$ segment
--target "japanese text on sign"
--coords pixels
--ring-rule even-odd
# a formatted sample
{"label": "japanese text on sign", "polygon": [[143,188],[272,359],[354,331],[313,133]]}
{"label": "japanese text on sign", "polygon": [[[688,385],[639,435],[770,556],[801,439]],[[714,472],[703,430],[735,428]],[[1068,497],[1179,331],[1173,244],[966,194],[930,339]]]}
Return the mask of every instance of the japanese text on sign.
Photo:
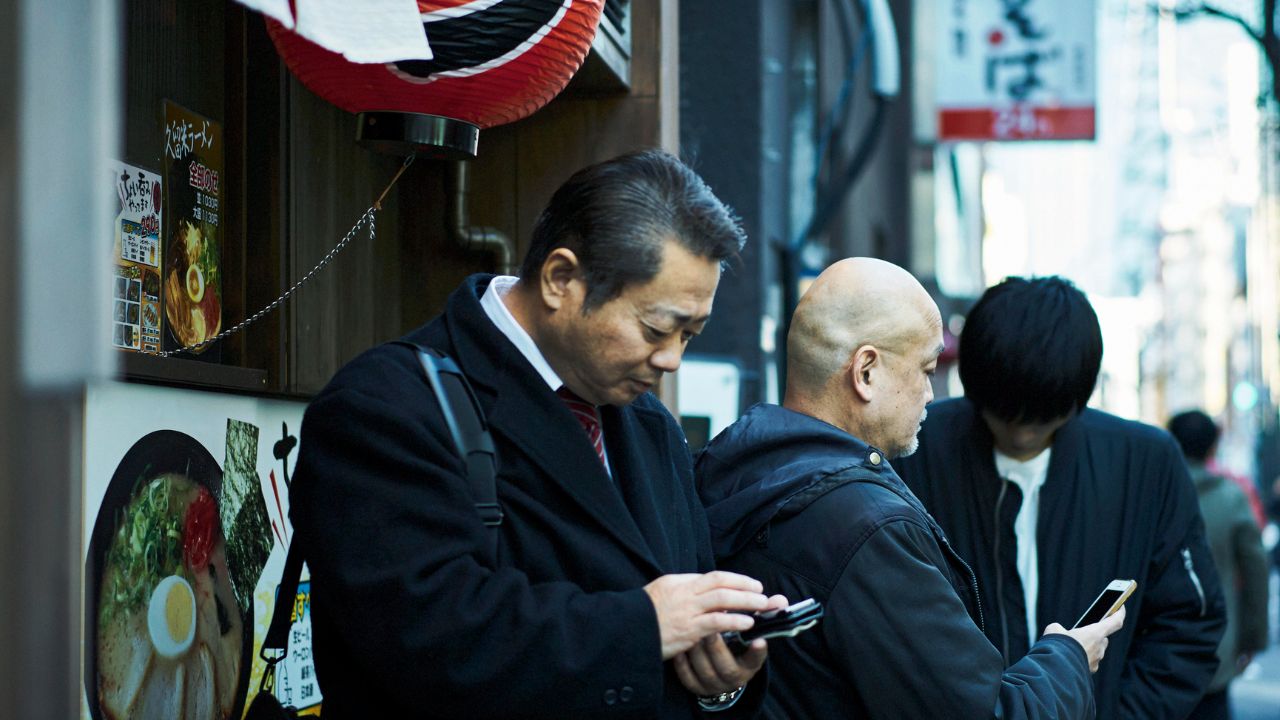
{"label": "japanese text on sign", "polygon": [[213,148],[214,138],[209,122],[203,121],[198,130],[194,123],[188,120],[182,119],[172,121],[165,127],[165,154],[172,159],[179,159],[197,149],[207,150]]}
{"label": "japanese text on sign", "polygon": [[950,0],[949,11],[940,14],[937,77],[938,139],[1008,140],[1013,139],[1085,139],[1093,137],[1095,112],[1094,47],[1094,9],[1092,0],[1060,4],[1047,0]]}
{"label": "japanese text on sign", "polygon": [[300,582],[292,609],[292,624],[288,639],[288,656],[277,666],[274,693],[281,702],[301,709],[313,706],[321,702],[321,695],[315,673],[312,652],[312,628],[310,612],[310,582]]}

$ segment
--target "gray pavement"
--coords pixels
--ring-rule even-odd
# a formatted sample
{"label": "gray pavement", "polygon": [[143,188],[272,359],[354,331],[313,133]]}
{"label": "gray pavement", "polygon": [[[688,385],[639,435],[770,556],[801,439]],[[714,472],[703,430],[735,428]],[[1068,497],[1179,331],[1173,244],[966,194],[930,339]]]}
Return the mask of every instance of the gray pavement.
{"label": "gray pavement", "polygon": [[1267,651],[1257,656],[1249,668],[1230,685],[1230,695],[1235,720],[1280,720],[1280,575],[1273,571],[1271,579],[1270,608],[1270,626],[1271,642]]}
{"label": "gray pavement", "polygon": [[1230,693],[1235,720],[1280,720],[1280,650],[1273,644],[1267,653],[1260,655],[1246,672],[1232,683]]}

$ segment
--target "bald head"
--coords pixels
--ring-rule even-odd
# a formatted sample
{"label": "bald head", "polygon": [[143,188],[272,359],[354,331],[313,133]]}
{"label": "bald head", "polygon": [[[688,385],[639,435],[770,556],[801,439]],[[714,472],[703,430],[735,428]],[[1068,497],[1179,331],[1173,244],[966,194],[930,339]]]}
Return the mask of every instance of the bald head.
{"label": "bald head", "polygon": [[919,342],[932,327],[938,314],[932,299],[916,279],[899,266],[873,258],[849,258],[831,265],[817,278],[796,309],[788,335],[788,388],[811,392],[822,392],[833,376],[845,369],[857,347],[871,344],[885,351],[901,353],[913,342]]}
{"label": "bald head", "polygon": [[869,349],[868,367],[882,367],[890,356],[914,363],[919,358],[934,362],[941,349],[941,321],[937,306],[915,277],[894,264],[872,258],[849,258],[831,265],[817,279],[802,298],[794,314],[788,337],[786,406],[832,421],[823,407],[838,403],[842,412],[855,404],[846,395],[857,390],[850,385],[849,373],[855,371],[853,365]]}

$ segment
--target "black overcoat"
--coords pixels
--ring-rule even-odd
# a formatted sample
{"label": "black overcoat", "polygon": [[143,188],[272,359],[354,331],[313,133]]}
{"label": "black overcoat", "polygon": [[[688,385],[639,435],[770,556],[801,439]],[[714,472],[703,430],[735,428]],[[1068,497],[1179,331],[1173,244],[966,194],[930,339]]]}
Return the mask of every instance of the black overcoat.
{"label": "black overcoat", "polygon": [[[405,337],[453,356],[467,375],[487,419],[498,451],[498,497],[505,516],[494,557],[489,529],[479,519],[439,409],[411,349],[390,343],[370,350],[339,371],[306,411],[291,501],[297,536],[307,543],[311,576],[315,658],[326,718],[369,717],[487,718],[696,717],[697,702],[679,683],[669,662],[662,663],[655,611],[642,586],[663,574],[707,571],[714,567],[705,517],[694,490],[688,448],[677,425],[655,396],[647,393],[628,406],[601,409],[613,477],[608,476],[574,417],[516,348],[493,326],[479,303],[490,277],[472,276],[450,296],[445,314]],[[762,677],[728,716],[743,716],[759,706]]]}

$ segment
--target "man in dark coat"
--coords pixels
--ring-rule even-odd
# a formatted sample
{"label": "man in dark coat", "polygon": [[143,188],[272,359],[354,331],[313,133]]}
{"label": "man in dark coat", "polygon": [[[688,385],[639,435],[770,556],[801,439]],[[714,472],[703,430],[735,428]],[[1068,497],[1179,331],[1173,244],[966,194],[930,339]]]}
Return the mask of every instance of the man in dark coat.
{"label": "man in dark coat", "polygon": [[686,344],[707,322],[723,261],[737,252],[744,239],[736,220],[691,170],[664,152],[627,155],[577,172],[557,191],[537,223],[520,277],[471,276],[450,296],[444,315],[405,337],[454,358],[474,389],[497,449],[497,496],[505,518],[497,531],[483,524],[438,406],[412,348],[390,343],[367,352],[343,368],[307,409],[291,500],[297,539],[305,544],[313,591],[314,652],[326,718],[569,718],[747,716],[761,703],[763,676],[743,689],[766,659],[762,640],[741,656],[729,651],[719,633],[751,626],[749,613],[785,604],[785,597],[765,598],[759,582],[729,572],[714,572],[706,520],[694,490],[688,449],[676,423],[649,390],[663,374],[677,369]]}
{"label": "man in dark coat", "polygon": [[722,566],[757,577],[795,599],[812,597],[823,603],[827,613],[814,629],[772,645],[771,686],[765,707],[770,718],[829,720],[837,718],[925,719],[1044,718],[1075,720],[1095,717],[1090,673],[1106,651],[1107,637],[1123,625],[1124,612],[1071,632],[1056,624],[1017,661],[1008,665],[983,634],[984,610],[971,571],[887,461],[912,452],[926,403],[932,398],[930,379],[942,348],[941,320],[936,306],[919,283],[902,269],[882,261],[856,257],[830,266],[815,282],[797,307],[788,336],[788,374],[784,406],[757,405],[710,443],[696,465],[700,494],[707,507],[717,559]]}
{"label": "man in dark coat", "polygon": [[898,471],[974,569],[987,613],[986,634],[1008,659],[1025,653],[1036,630],[1051,622],[1073,623],[1112,579],[1136,579],[1138,588],[1127,603],[1133,621],[1114,637],[1107,658],[1094,678],[1099,718],[1140,720],[1183,720],[1197,703],[1217,667],[1216,650],[1225,622],[1222,595],[1204,534],[1195,492],[1176,442],[1160,429],[1086,408],[1099,372],[1103,344],[1098,320],[1086,297],[1067,280],[1053,277],[1032,279],[1010,278],[988,290],[970,312],[960,338],[959,369],[965,396],[932,404],[920,435],[920,451],[898,464]]}

